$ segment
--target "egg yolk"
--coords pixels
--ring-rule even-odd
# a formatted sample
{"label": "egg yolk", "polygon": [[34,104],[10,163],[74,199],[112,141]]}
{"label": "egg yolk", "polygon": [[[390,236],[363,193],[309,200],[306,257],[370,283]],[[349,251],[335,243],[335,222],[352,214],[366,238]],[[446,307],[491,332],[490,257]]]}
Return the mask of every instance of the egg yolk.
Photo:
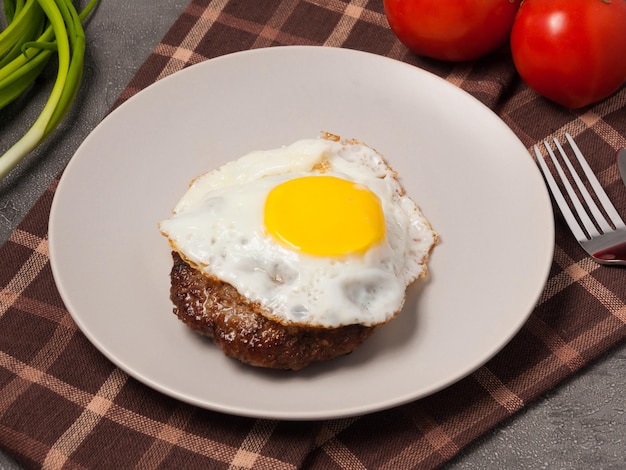
{"label": "egg yolk", "polygon": [[336,257],[353,254],[363,254],[372,246],[382,241],[385,235],[385,221],[379,198],[365,186],[333,176],[309,176],[292,179],[273,188],[268,195],[265,203],[264,220],[267,231],[280,242],[294,250],[313,255]]}

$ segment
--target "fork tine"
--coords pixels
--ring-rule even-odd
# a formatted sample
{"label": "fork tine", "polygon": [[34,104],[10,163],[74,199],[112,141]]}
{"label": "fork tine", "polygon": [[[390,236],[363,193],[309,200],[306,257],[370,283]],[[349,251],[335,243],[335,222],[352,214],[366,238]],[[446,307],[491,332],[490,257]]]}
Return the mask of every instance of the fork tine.
{"label": "fork tine", "polygon": [[577,221],[564,198],[541,153],[537,145],[534,145],[534,151],[541,170],[553,196],[566,222],[574,236],[578,241],[582,241],[587,240],[587,238]]}
{"label": "fork tine", "polygon": [[562,183],[565,188],[577,214],[585,229],[589,235],[589,237],[595,237],[601,235],[591,220],[587,212],[570,183],[548,142],[543,142],[546,148],[558,173]]}
{"label": "fork tine", "polygon": [[562,158],[569,170],[571,175],[574,180],[588,207],[601,229],[605,233],[613,230],[606,220],[593,199],[587,190],[585,186],[562,147],[558,139],[554,138],[554,142]]}
{"label": "fork tine", "polygon": [[566,137],[578,160],[589,182],[594,190],[607,214],[615,226],[617,228],[621,228],[626,226],[600,184],[588,164],[582,153],[569,133],[565,133]]}

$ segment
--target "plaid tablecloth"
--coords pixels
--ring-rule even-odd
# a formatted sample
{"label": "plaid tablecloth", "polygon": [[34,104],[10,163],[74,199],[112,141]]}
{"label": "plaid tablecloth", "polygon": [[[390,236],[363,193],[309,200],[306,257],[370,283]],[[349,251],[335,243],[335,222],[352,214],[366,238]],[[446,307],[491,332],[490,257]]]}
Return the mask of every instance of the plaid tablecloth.
{"label": "plaid tablecloth", "polygon": [[[184,404],[146,387],[113,366],[83,336],[66,311],[53,282],[48,256],[47,219],[56,184],[52,184],[0,251],[0,444],[24,467],[67,468],[312,468],[433,468],[452,458],[464,447],[626,337],[626,269],[599,266],[583,254],[558,215],[555,254],[549,280],[533,314],[522,330],[497,356],[470,376],[434,395],[403,406],[365,416],[317,422],[286,422],[229,416]],[[380,0],[193,0],[137,73],[118,101],[117,105],[150,84],[189,65],[231,52],[255,48],[297,44],[345,47],[392,57],[429,70],[471,93],[497,113],[529,148],[546,137],[571,133],[587,155],[600,180],[622,214],[626,214],[626,193],[619,179],[614,157],[616,149],[626,145],[626,88],[591,108],[570,112],[539,97],[521,82],[506,50],[472,63],[448,64],[414,57],[396,40],[388,27]]]}

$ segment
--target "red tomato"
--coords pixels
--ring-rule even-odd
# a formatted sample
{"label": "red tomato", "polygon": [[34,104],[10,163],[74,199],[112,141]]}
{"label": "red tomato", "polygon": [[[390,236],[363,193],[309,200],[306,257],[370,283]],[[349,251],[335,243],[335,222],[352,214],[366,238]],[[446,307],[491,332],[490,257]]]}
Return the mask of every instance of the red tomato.
{"label": "red tomato", "polygon": [[514,63],[520,75],[527,84],[540,94],[570,109],[582,107],[600,100],[615,92],[626,80],[626,0],[525,0],[520,8],[511,33],[511,47]]}
{"label": "red tomato", "polygon": [[475,59],[488,53],[503,45],[508,39],[513,22],[521,0],[457,0],[453,1],[437,0],[384,0],[385,13],[391,28],[400,41],[410,50],[416,54],[447,61],[463,61]]}

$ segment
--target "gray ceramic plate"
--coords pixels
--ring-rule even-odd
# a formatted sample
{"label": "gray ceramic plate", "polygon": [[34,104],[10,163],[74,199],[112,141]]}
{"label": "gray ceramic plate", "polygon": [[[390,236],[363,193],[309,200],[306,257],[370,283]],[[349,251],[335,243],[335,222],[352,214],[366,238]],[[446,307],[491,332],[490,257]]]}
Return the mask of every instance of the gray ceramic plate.
{"label": "gray ceramic plate", "polygon": [[[168,395],[197,406],[239,415],[283,419],[321,419],[361,414],[398,405],[432,393],[466,376],[499,351],[523,325],[538,299],[547,278],[553,252],[554,232],[550,200],[540,175],[526,148],[497,116],[465,92],[426,71],[387,58],[351,50],[315,47],[280,47],[233,54],[192,66],[152,85],[110,114],[83,143],[65,171],[56,194],[50,217],[50,251],[54,276],[65,304],[81,330],[102,353],[131,376]],[[409,290],[407,304],[398,318],[378,331],[354,354],[295,373],[258,370],[226,358],[211,342],[189,331],[171,312],[169,289],[170,249],[156,227],[183,194],[190,179],[250,151],[280,146],[299,139],[317,137],[322,130],[359,139],[383,153],[442,238],[431,258],[430,277]]]}

